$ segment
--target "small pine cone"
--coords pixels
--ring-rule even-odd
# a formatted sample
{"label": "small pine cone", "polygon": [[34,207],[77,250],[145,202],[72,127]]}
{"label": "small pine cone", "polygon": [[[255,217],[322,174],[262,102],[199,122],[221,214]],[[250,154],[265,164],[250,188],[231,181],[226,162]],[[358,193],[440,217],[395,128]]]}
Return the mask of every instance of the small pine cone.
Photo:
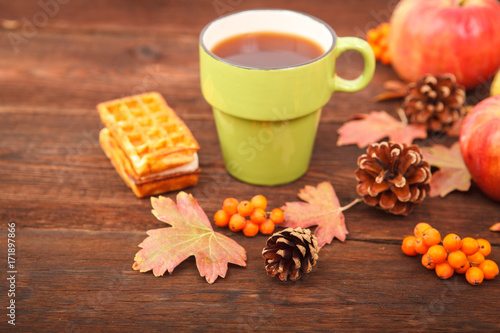
{"label": "small pine cone", "polygon": [[456,82],[456,77],[452,74],[447,74],[439,75],[435,77],[428,74],[409,84],[407,94],[401,106],[407,117],[409,123],[425,125],[429,131],[441,131],[448,133],[456,122],[465,116],[465,88]]}
{"label": "small pine cone", "polygon": [[357,193],[363,197],[365,203],[371,206],[377,207],[396,215],[407,215],[418,205],[423,201],[430,188],[431,171],[429,163],[422,160],[422,153],[418,146],[383,142],[370,145],[365,153],[358,158],[358,169],[354,172],[358,181]]}
{"label": "small pine cone", "polygon": [[317,261],[319,249],[316,237],[311,233],[309,229],[303,229],[299,227],[295,229],[288,228],[274,234],[268,240],[266,246],[263,250],[262,255],[266,260],[266,266],[267,274],[276,277],[282,281],[290,280],[295,281],[301,278],[302,274],[306,274],[310,272]]}

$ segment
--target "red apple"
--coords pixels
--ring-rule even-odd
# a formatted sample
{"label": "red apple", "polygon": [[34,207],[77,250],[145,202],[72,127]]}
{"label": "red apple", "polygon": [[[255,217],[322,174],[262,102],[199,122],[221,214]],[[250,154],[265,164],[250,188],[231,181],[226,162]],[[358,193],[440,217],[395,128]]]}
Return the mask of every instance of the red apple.
{"label": "red apple", "polygon": [[455,75],[459,83],[469,89],[486,82],[493,75],[500,66],[500,3],[496,0],[402,0],[396,7],[391,18],[391,29],[389,37],[389,49],[394,69],[401,78],[408,81],[416,81],[418,77],[428,74],[439,75],[437,74],[451,73]]}
{"label": "red apple", "polygon": [[462,155],[465,163],[472,176],[473,180],[485,194],[494,200],[500,202],[500,96],[494,96],[486,99],[475,106],[467,115],[464,119],[460,135],[460,143]]}

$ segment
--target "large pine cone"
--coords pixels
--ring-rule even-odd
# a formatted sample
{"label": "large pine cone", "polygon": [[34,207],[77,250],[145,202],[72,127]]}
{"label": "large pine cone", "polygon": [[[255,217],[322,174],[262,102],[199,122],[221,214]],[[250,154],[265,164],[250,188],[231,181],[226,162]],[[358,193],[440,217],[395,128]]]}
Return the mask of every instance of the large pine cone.
{"label": "large pine cone", "polygon": [[262,255],[266,260],[266,266],[267,274],[271,276],[276,277],[282,281],[290,280],[295,281],[301,278],[302,274],[309,273],[317,262],[319,249],[316,237],[311,233],[309,229],[303,229],[299,227],[295,229],[288,228],[274,234],[268,240],[266,246],[263,250]]}
{"label": "large pine cone", "polygon": [[358,168],[355,172],[358,182],[357,191],[368,205],[377,207],[397,215],[407,215],[418,205],[423,201],[430,188],[429,184],[431,177],[430,164],[422,159],[422,153],[418,146],[414,145],[408,146],[404,144],[383,142],[370,145],[365,153],[358,158]]}
{"label": "large pine cone", "polygon": [[426,75],[409,84],[407,94],[403,102],[402,107],[410,123],[425,125],[430,131],[443,131],[447,133],[452,129],[456,122],[465,116],[465,88],[457,83],[454,75],[450,74],[444,74],[435,77],[431,75]]}

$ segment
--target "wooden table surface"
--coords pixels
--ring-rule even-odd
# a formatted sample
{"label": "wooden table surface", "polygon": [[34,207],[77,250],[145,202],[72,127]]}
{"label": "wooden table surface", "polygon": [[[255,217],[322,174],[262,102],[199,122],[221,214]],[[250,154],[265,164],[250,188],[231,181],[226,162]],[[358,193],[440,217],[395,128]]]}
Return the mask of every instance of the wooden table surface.
{"label": "wooden table surface", "polygon": [[[489,332],[500,331],[499,307],[500,278],[475,287],[469,285],[461,274],[443,282],[417,260],[401,254],[400,243],[417,222],[426,221],[444,233],[486,238],[494,245],[490,258],[500,263],[500,234],[487,231],[490,225],[500,221],[500,205],[486,198],[474,184],[468,193],[453,193],[444,198],[429,198],[408,217],[393,216],[359,203],[344,213],[349,234],[345,242],[335,241],[321,250],[319,262],[312,273],[295,283],[282,283],[266,275],[261,252],[268,237],[262,235],[252,238],[215,227],[247,249],[247,268],[230,265],[227,276],[210,285],[198,274],[193,256],[178,266],[172,274],[157,278],[151,273],[132,271],[133,258],[148,230],[165,226],[151,214],[150,199],[137,199],[121,180],[98,144],[98,133],[102,126],[95,105],[100,102],[144,91],[159,91],[187,124],[201,145],[199,154],[202,172],[198,185],[188,190],[211,217],[229,195],[243,200],[259,193],[266,195],[272,208],[297,199],[296,195],[303,186],[330,180],[344,206],[356,197],[354,172],[357,158],[364,151],[354,146],[336,147],[337,130],[350,115],[383,109],[396,116],[397,101],[375,103],[372,98],[383,90],[382,83],[397,76],[389,66],[377,65],[374,79],[365,90],[354,94],[336,93],[324,108],[309,170],[298,182],[274,187],[260,187],[238,182],[225,171],[211,110],[203,98],[199,85],[198,35],[205,24],[223,14],[253,8],[284,8],[301,11],[318,17],[330,24],[340,36],[363,36],[367,30],[388,18],[397,1],[381,0],[347,1],[300,1],[228,0],[186,1],[88,1],[78,0],[0,1],[0,139],[1,303],[2,331],[10,327],[7,307],[11,299],[15,300],[15,327],[24,332],[155,331],[399,331],[456,330]],[[8,223],[15,222],[15,297],[8,296],[7,237]],[[339,59],[339,74],[354,78],[362,68],[361,56],[348,54]],[[434,137],[417,142],[425,147],[437,143],[452,144],[456,139]],[[488,83],[468,95],[472,104],[485,97]]]}

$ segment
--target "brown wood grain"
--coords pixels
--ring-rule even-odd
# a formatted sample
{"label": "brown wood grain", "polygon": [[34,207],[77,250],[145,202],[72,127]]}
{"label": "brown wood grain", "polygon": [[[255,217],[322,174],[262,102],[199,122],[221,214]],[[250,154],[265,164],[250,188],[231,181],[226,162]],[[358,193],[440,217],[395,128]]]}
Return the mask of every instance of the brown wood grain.
{"label": "brown wood grain", "polygon": [[[467,193],[453,192],[445,198],[429,198],[408,217],[395,217],[360,203],[344,213],[349,234],[345,243],[336,240],[321,250],[319,263],[312,272],[297,283],[282,283],[266,275],[260,254],[267,238],[261,235],[251,238],[219,228],[215,229],[239,242],[248,252],[247,268],[230,265],[226,278],[209,285],[199,276],[193,257],[180,264],[171,275],[158,278],[132,270],[133,258],[148,229],[164,227],[151,213],[150,199],[137,199],[118,176],[98,144],[98,132],[102,126],[94,105],[103,101],[143,91],[157,90],[186,122],[202,147],[199,154],[202,172],[198,186],[187,189],[211,217],[228,195],[241,199],[265,193],[272,208],[297,199],[297,193],[304,186],[330,180],[343,206],[356,198],[354,173],[357,157],[364,152],[355,146],[336,147],[337,130],[351,115],[384,109],[396,117],[397,101],[375,103],[373,98],[382,91],[385,80],[398,79],[390,67],[379,65],[370,86],[357,94],[336,93],[323,109],[309,172],[293,184],[262,188],[237,181],[226,173],[210,108],[203,98],[199,87],[198,36],[203,26],[220,14],[250,8],[287,8],[312,14],[331,24],[340,36],[359,36],[387,17],[397,1],[265,1],[261,0],[179,1],[95,1],[71,0],[62,6],[16,53],[9,40],[15,34],[22,34],[24,25],[43,9],[34,1],[0,1],[0,191],[1,251],[6,251],[7,223],[15,221],[17,254],[16,327],[26,332],[151,331],[390,331],[500,331],[498,292],[500,285],[497,279],[472,288],[461,275],[443,282],[419,264],[419,259],[403,256],[399,244],[418,222],[427,221],[444,233],[486,238],[493,244],[492,259],[500,263],[500,234],[488,232],[488,226],[500,221],[500,205],[485,197],[474,184]],[[362,70],[362,59],[351,52],[339,58],[338,73],[352,78]],[[457,139],[435,137],[418,141],[419,145],[450,144]],[[487,83],[468,95],[471,104],[487,96]],[[1,275],[2,307],[8,300],[5,268]],[[0,267],[6,267],[6,252],[1,252]],[[9,326],[2,311],[2,331]]]}

